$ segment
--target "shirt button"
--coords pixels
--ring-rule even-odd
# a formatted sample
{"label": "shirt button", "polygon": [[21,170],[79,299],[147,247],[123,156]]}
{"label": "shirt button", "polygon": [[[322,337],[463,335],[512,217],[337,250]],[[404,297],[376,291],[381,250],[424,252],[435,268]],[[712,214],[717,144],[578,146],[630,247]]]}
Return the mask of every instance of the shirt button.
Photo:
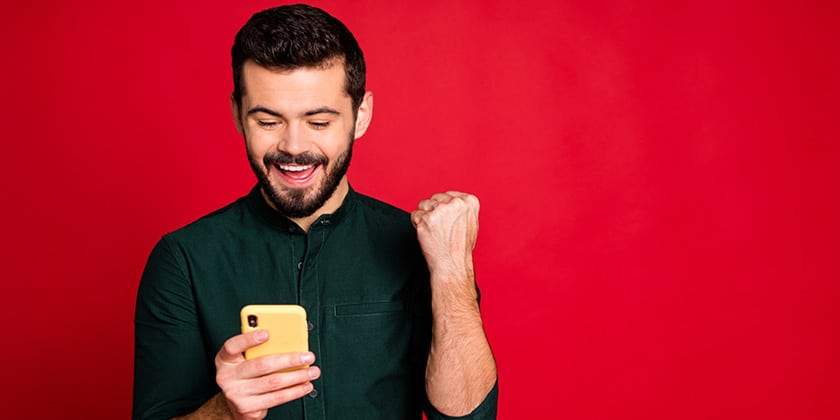
{"label": "shirt button", "polygon": [[311,322],[307,322],[307,326],[309,331],[312,331],[314,328],[315,327],[313,323]]}
{"label": "shirt button", "polygon": [[302,270],[303,265],[303,261],[299,261],[297,264],[297,268],[299,271]]}
{"label": "shirt button", "polygon": [[318,392],[317,390],[313,388],[309,393],[309,397],[313,398],[313,399],[317,397],[318,396]]}

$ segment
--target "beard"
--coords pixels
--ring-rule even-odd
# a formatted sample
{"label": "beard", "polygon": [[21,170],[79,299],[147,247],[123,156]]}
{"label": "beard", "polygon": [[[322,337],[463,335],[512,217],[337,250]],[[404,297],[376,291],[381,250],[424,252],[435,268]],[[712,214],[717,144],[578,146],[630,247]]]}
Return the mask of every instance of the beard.
{"label": "beard", "polygon": [[[332,197],[340,182],[347,172],[351,161],[354,136],[354,132],[351,131],[349,144],[346,150],[339,154],[335,160],[333,167],[328,171],[330,160],[325,156],[307,152],[295,156],[285,152],[266,153],[261,162],[248,150],[248,156],[251,167],[258,180],[260,186],[276,209],[287,218],[302,218],[310,216],[322,207]],[[268,176],[269,170],[279,164],[289,164],[304,165],[317,164],[326,172],[324,178],[319,184],[305,188],[291,188],[283,186],[274,186]]]}

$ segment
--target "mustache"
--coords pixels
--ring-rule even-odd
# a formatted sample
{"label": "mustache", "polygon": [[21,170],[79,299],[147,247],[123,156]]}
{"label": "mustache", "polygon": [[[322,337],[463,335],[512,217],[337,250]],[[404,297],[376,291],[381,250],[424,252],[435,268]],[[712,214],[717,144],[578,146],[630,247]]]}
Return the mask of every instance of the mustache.
{"label": "mustache", "polygon": [[291,164],[304,166],[307,165],[315,165],[319,164],[325,166],[327,165],[329,161],[327,157],[322,155],[317,155],[310,152],[305,152],[297,155],[293,155],[286,152],[276,152],[272,153],[268,153],[263,157],[263,161],[266,166],[284,164]]}

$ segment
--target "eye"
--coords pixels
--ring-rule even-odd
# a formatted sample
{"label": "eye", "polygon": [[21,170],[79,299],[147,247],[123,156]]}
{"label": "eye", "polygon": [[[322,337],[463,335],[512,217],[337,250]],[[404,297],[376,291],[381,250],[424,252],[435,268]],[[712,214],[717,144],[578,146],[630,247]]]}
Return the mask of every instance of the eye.
{"label": "eye", "polygon": [[324,129],[328,127],[330,123],[331,122],[325,121],[310,121],[309,123],[313,128],[318,129]]}
{"label": "eye", "polygon": [[257,124],[262,127],[268,127],[268,128],[277,126],[277,121],[269,120],[259,120],[258,119]]}

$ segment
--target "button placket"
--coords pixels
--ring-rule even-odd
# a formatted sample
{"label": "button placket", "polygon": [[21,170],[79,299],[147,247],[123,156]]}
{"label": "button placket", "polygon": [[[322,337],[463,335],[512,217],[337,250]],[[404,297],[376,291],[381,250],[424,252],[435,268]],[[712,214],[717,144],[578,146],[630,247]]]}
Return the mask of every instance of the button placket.
{"label": "button placket", "polygon": [[[326,237],[326,232],[322,224],[315,224],[305,236],[306,242],[304,255],[300,259],[302,268],[298,271],[300,304],[307,310],[307,327],[309,331],[309,343],[310,351],[316,355],[316,360],[322,357],[321,348],[321,337],[316,329],[322,312],[319,277],[318,273],[319,253]],[[314,388],[303,401],[307,420],[325,419],[323,391],[322,385],[323,377],[313,381]]]}

